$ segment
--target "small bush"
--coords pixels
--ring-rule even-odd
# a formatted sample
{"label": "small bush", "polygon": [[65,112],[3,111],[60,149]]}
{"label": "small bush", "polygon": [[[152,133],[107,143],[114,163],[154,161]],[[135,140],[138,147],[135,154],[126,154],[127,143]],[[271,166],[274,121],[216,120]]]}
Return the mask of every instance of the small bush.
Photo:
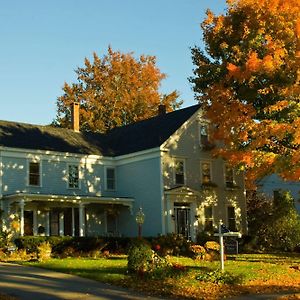
{"label": "small bush", "polygon": [[207,253],[205,248],[203,246],[197,245],[192,245],[191,247],[190,245],[190,250],[192,258],[198,260],[203,259],[205,254]]}
{"label": "small bush", "polygon": [[204,246],[206,250],[211,250],[219,252],[220,250],[220,244],[214,241],[207,241]]}
{"label": "small bush", "polygon": [[38,261],[43,261],[47,260],[51,258],[51,254],[52,248],[49,242],[45,242],[41,244],[37,247],[37,257]]}
{"label": "small bush", "polygon": [[172,255],[186,255],[188,254],[191,243],[182,235],[178,234],[168,234],[166,235],[160,236],[152,240],[152,246],[155,251],[161,256]]}
{"label": "small bush", "polygon": [[237,276],[225,271],[225,272],[220,271],[222,270],[216,270],[207,273],[203,273],[199,274],[196,278],[197,280],[202,281],[214,283],[219,284],[237,284],[242,283],[243,279],[241,276]]}
{"label": "small bush", "polygon": [[152,264],[153,252],[149,244],[142,240],[139,243],[135,242],[130,248],[128,252],[128,270],[130,273],[143,274],[152,270]]}

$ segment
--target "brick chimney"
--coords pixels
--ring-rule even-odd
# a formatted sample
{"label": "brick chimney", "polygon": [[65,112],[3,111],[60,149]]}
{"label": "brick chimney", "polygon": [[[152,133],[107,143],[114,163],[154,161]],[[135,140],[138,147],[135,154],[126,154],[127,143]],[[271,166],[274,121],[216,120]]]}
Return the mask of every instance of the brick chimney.
{"label": "brick chimney", "polygon": [[162,104],[161,103],[158,107],[158,115],[165,115],[166,113],[166,105]]}
{"label": "brick chimney", "polygon": [[80,131],[79,122],[79,110],[80,104],[77,102],[73,102],[71,109],[71,127],[75,132],[79,132]]}

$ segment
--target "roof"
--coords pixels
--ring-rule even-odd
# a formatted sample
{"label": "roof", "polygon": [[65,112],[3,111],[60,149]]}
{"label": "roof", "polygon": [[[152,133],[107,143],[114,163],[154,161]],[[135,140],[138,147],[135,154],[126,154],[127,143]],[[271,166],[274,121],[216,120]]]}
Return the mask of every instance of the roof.
{"label": "roof", "polygon": [[199,109],[200,105],[195,105],[158,116],[125,126],[115,128],[108,133],[107,136],[110,147],[113,149],[115,156],[127,154],[158,147],[161,145],[178,129]]}
{"label": "roof", "polygon": [[24,149],[41,150],[81,154],[90,154],[108,156],[115,156],[127,154],[158,147],[162,144],[199,109],[199,105],[192,106],[128,125],[116,128],[105,134],[86,132],[75,132],[70,129],[58,128],[50,126],[46,126],[4,121],[0,121],[0,146]]}

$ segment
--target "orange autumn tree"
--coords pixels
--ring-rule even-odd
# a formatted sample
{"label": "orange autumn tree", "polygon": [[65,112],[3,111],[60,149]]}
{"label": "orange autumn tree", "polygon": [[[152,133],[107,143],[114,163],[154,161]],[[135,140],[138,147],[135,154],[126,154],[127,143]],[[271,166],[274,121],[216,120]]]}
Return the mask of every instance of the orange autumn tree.
{"label": "orange autumn tree", "polygon": [[65,83],[63,90],[64,94],[57,99],[57,115],[54,123],[59,126],[71,128],[71,106],[74,101],[80,102],[80,122],[81,130],[99,132],[105,132],[115,127],[124,125],[144,119],[148,118],[157,114],[159,104],[164,104],[167,111],[171,111],[179,107],[181,103],[178,99],[178,95],[176,90],[169,94],[163,94],[159,93],[160,82],[167,76],[161,72],[156,65],[156,57],[140,55],[139,59],[135,59],[132,53],[124,54],[118,51],[114,51],[108,46],[108,53],[101,58],[95,53],[94,53],[92,62],[85,57],[84,67],[76,69],[78,82],[70,84]]}
{"label": "orange autumn tree", "polygon": [[216,16],[211,11],[207,11],[207,17],[202,24],[204,34],[205,52],[198,47],[192,48],[192,56],[195,67],[194,76],[190,78],[194,89],[196,98],[202,105],[213,125],[212,132],[213,137],[224,141],[224,147],[217,152],[234,165],[238,165],[242,169],[248,170],[247,175],[249,180],[275,172],[285,178],[299,180],[300,174],[300,0],[227,0],[226,14]]}

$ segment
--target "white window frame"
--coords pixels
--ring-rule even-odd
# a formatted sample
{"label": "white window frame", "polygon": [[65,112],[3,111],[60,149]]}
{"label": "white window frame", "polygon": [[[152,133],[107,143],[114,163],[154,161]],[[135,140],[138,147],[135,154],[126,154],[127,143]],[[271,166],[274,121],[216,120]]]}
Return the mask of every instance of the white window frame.
{"label": "white window frame", "polygon": [[[32,159],[27,161],[27,186],[32,187],[42,187],[42,161],[39,159]],[[30,184],[30,163],[38,163],[39,165],[39,184],[37,185]]]}
{"label": "white window frame", "polygon": [[224,183],[226,188],[230,188],[231,187],[227,185],[226,174],[226,167],[229,166],[232,170],[232,184],[233,186],[236,185],[235,170],[234,168],[229,165],[229,164],[225,162],[224,165]]}
{"label": "white window frame", "polygon": [[207,183],[212,183],[213,181],[212,166],[212,161],[208,160],[201,160],[200,163],[200,178],[201,176],[200,180],[201,184],[206,184],[206,182],[203,182],[203,164],[205,163],[209,164],[210,172],[210,181]]}
{"label": "white window frame", "polygon": [[[105,190],[108,191],[116,191],[117,182],[116,177],[116,167],[112,166],[106,166],[104,170],[105,187]],[[109,169],[113,169],[114,171],[114,188],[112,189],[109,188],[107,184],[108,177],[107,176],[107,170]]]}
{"label": "white window frame", "polygon": [[[184,186],[186,183],[186,164],[185,159],[181,158],[174,158],[173,161],[173,175],[174,185],[179,186]],[[177,163],[179,163],[182,162],[183,164],[183,183],[177,183],[176,180],[176,167]]]}
{"label": "white window frame", "polygon": [[[73,190],[77,190],[81,189],[81,173],[80,164],[76,163],[68,163],[67,166],[66,174],[67,176],[67,188]],[[78,168],[78,187],[71,187],[70,184],[70,177],[69,168],[72,166],[74,166]]]}

